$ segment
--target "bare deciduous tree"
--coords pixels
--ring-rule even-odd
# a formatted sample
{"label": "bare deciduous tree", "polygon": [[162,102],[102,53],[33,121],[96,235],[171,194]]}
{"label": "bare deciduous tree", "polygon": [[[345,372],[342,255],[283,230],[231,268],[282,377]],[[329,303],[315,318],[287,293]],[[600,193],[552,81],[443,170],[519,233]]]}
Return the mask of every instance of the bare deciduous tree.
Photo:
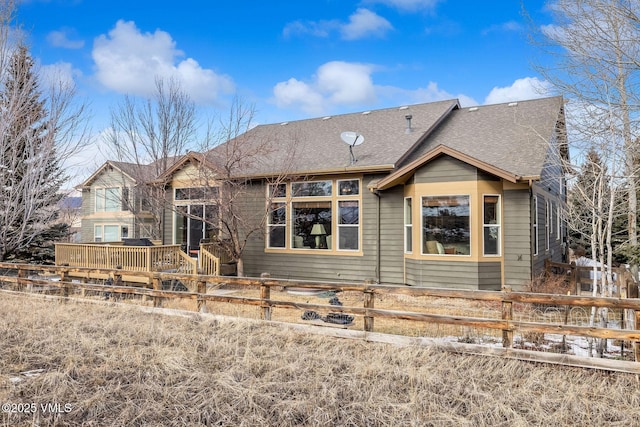
{"label": "bare deciduous tree", "polygon": [[142,233],[153,239],[161,239],[163,228],[163,213],[166,206],[165,199],[166,183],[153,181],[159,176],[194,144],[197,130],[195,105],[188,95],[175,80],[157,78],[153,98],[142,100],[126,96],[121,104],[111,111],[111,127],[105,138],[113,158],[128,165],[127,172],[135,181],[136,186],[132,194],[121,201],[139,220],[137,224],[145,224],[148,217],[152,216],[152,224]]}
{"label": "bare deciduous tree", "polygon": [[[613,285],[612,270],[612,256],[619,248],[614,247],[614,224],[626,215],[626,240],[623,244],[634,280],[638,280],[638,193],[640,182],[638,178],[638,162],[640,111],[640,93],[638,89],[640,82],[640,4],[635,0],[554,0],[547,3],[553,16],[552,24],[534,28],[533,38],[553,60],[551,65],[536,67],[546,79],[569,100],[570,139],[575,157],[584,159],[583,166],[592,172],[591,182],[574,182],[570,189],[574,208],[579,207],[580,215],[566,215],[569,226],[584,236],[584,240],[590,243],[591,258],[598,263],[593,265],[593,293],[610,297]],[[607,310],[599,310],[599,322],[607,322]],[[597,153],[600,162],[596,163],[593,156],[583,157],[587,153]],[[597,351],[602,354],[606,340],[601,340]],[[596,316],[595,307],[590,320],[593,326]],[[570,165],[571,169],[579,169],[581,165]],[[624,207],[617,202],[624,200]]]}
{"label": "bare deciduous tree", "polygon": [[[616,165],[609,170],[621,171],[625,185],[618,188],[623,191],[627,207],[628,225],[627,234],[629,259],[635,273],[633,277],[637,279],[637,260],[632,255],[638,246],[637,214],[638,174],[638,143],[640,111],[640,93],[637,88],[640,81],[640,3],[634,0],[556,0],[548,4],[553,14],[553,24],[541,27],[540,31],[534,31],[534,39],[555,60],[551,66],[537,66],[542,75],[570,100],[570,113],[573,117],[571,124],[574,148],[586,152],[594,146],[594,141],[609,138],[609,150],[619,150],[615,157]],[[597,149],[602,144],[597,141]],[[611,180],[612,185],[619,180]]]}
{"label": "bare deciduous tree", "polygon": [[[276,134],[271,132],[251,132],[254,113],[253,107],[246,107],[239,99],[235,99],[228,117],[218,122],[216,126],[210,126],[202,150],[200,166],[194,179],[206,189],[205,193],[213,196],[207,198],[207,202],[214,213],[200,218],[215,231],[214,242],[236,263],[238,276],[244,276],[243,254],[252,238],[265,238],[267,218],[273,211],[272,201],[278,185],[291,177],[289,171],[296,152],[295,135]],[[264,176],[254,175],[256,170],[272,171]]]}

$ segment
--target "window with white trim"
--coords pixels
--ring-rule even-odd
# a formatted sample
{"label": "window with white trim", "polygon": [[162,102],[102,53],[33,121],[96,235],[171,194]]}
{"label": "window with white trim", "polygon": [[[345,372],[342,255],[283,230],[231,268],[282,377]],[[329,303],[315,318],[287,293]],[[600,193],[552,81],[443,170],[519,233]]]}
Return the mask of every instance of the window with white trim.
{"label": "window with white trim", "polygon": [[559,204],[554,203],[555,215],[555,230],[556,240],[560,240],[561,228],[561,218],[560,213],[561,207],[557,205]]}
{"label": "window with white trim", "polygon": [[108,188],[95,188],[95,212],[115,212],[123,210],[122,207],[123,203],[122,194],[122,189],[119,187],[112,187]]}
{"label": "window with white trim", "polygon": [[500,255],[501,218],[500,211],[500,195],[484,195],[483,200],[483,253],[485,256]]}
{"label": "window with white trim", "polygon": [[267,189],[267,200],[270,201],[269,204],[267,219],[267,248],[277,248],[281,249],[286,248],[286,225],[287,213],[286,190],[286,184],[282,183],[278,184],[268,184]]}
{"label": "window with white trim", "polygon": [[94,225],[94,242],[117,242],[122,240],[122,238],[128,238],[128,226],[112,225]]}
{"label": "window with white trim", "polygon": [[412,253],[413,249],[412,236],[413,231],[412,230],[412,197],[405,197],[404,202],[404,243],[405,253]]}
{"label": "window with white trim", "polygon": [[533,243],[534,255],[538,255],[539,250],[538,227],[538,199],[537,195],[533,195],[533,205],[532,222],[532,227]]}
{"label": "window with white trim", "polygon": [[549,200],[545,200],[545,250],[547,250],[548,251],[550,247],[551,231],[550,221],[551,217],[550,210],[550,202]]}

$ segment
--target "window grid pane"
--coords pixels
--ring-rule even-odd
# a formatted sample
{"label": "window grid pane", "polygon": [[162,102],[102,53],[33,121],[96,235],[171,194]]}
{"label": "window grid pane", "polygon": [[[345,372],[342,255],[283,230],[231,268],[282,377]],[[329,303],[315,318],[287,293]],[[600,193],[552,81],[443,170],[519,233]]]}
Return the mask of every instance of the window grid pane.
{"label": "window grid pane", "polygon": [[412,198],[404,198],[404,212],[405,244],[405,253],[412,253],[413,249],[412,242]]}
{"label": "window grid pane", "polygon": [[339,201],[338,204],[339,211],[338,240],[338,250],[359,250],[359,201]]}
{"label": "window grid pane", "polygon": [[490,195],[488,196],[484,196],[483,207],[483,251],[484,255],[500,255],[500,207],[499,203],[500,197],[496,195]]}

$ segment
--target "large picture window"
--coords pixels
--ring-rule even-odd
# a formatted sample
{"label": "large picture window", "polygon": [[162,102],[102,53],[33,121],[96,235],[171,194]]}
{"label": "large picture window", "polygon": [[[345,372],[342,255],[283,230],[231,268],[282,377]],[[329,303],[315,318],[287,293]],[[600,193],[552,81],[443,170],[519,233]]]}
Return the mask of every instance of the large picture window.
{"label": "large picture window", "polygon": [[422,253],[437,255],[470,255],[470,197],[466,195],[452,195],[450,196],[428,196],[422,197]]}
{"label": "large picture window", "polygon": [[496,195],[485,195],[483,199],[483,247],[484,255],[500,255],[500,203],[500,196]]}
{"label": "large picture window", "polygon": [[332,212],[331,201],[296,202],[292,202],[293,234],[293,248],[319,249],[326,250],[332,248],[332,238],[331,234],[332,226]]}

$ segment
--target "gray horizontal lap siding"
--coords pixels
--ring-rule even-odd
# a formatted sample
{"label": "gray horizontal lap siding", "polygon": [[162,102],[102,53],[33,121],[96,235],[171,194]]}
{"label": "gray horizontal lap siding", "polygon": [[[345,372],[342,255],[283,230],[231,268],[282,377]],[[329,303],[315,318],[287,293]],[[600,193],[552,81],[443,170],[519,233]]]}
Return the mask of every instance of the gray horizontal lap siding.
{"label": "gray horizontal lap siding", "polygon": [[510,286],[515,290],[520,289],[531,280],[531,264],[532,260],[531,256],[532,246],[531,241],[532,229],[530,220],[531,216],[531,212],[529,190],[512,190],[504,191],[503,200],[504,219],[503,224],[504,241],[505,285]]}
{"label": "gray horizontal lap siding", "polygon": [[[403,266],[404,260],[404,190],[402,186],[398,186],[387,191],[382,192],[380,196],[380,216],[381,220],[380,233],[380,281],[383,283],[402,284],[404,280]],[[375,227],[374,216],[370,216],[372,217],[365,223],[367,227]]]}
{"label": "gray horizontal lap siding", "polygon": [[414,177],[414,183],[421,183],[454,182],[457,181],[474,181],[478,179],[478,172],[475,167],[448,156],[442,156],[433,160],[426,165],[416,170]]}
{"label": "gray horizontal lap siding", "polygon": [[83,242],[94,242],[94,226],[102,224],[114,224],[129,225],[130,234],[134,232],[134,225],[133,220],[114,219],[104,218],[99,219],[95,218],[88,218],[86,217],[95,213],[95,188],[122,187],[132,187],[132,181],[117,170],[111,170],[105,169],[91,184],[91,189],[84,188],[82,191],[82,208],[81,231],[81,238]]}
{"label": "gray horizontal lap siding", "polygon": [[407,284],[415,286],[427,287],[484,290],[499,290],[501,287],[501,266],[500,262],[491,262],[483,263],[471,262],[439,261],[406,259],[407,280]]}
{"label": "gray horizontal lap siding", "polygon": [[[551,206],[549,222],[551,232],[549,236],[549,249],[546,248],[546,241],[548,233],[546,226],[546,203],[548,199],[551,202],[556,200],[556,196],[548,193],[544,192],[545,188],[543,188],[539,185],[534,185],[534,192],[542,192],[534,194],[538,200],[538,239],[539,247],[538,255],[533,257],[533,276],[538,276],[544,272],[544,263],[546,258],[556,262],[561,262],[563,253],[562,240],[562,236],[557,240],[557,229],[556,224],[557,218],[553,209],[553,203]],[[559,206],[556,202],[556,210]]]}

